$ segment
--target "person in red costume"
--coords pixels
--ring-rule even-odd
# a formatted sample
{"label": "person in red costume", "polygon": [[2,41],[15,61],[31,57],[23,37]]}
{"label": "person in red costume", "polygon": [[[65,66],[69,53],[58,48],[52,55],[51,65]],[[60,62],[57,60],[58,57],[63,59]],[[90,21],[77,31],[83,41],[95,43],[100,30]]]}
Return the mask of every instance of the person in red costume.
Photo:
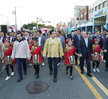
{"label": "person in red costume", "polygon": [[99,43],[99,39],[97,38],[93,41],[96,42],[92,45],[93,51],[93,56],[91,56],[91,58],[93,62],[92,64],[93,68],[93,72],[97,72],[95,71],[100,72],[99,67],[100,62],[101,58],[100,52],[101,48],[100,44]]}
{"label": "person in red costume", "polygon": [[[74,56],[76,53],[77,55],[75,46],[73,46],[73,40],[71,39],[70,38],[67,42],[64,55],[65,57],[65,65],[67,66],[66,69],[66,74],[68,74],[68,70],[70,67],[70,79],[73,80],[72,71],[73,73],[73,67],[74,63],[70,63],[69,57],[71,56],[75,57]],[[74,57],[74,61],[75,63],[75,59]]]}
{"label": "person in red costume", "polygon": [[5,40],[4,47],[4,51],[5,53],[4,58],[4,62],[6,65],[6,69],[7,77],[4,79],[6,80],[10,79],[9,70],[9,66],[11,68],[12,72],[11,71],[11,76],[15,75],[14,74],[14,72],[13,63],[16,61],[14,60],[9,62],[11,63],[8,63],[6,58],[9,57],[11,58],[11,56],[13,48],[11,43],[10,45],[8,39],[6,42]]}
{"label": "person in red costume", "polygon": [[[35,38],[34,40],[34,44],[31,49],[32,55],[31,62],[33,63],[35,71],[36,77],[36,78],[40,78],[39,77],[40,65],[39,67],[40,63],[44,62],[43,61],[42,54],[42,50],[41,46],[38,46],[38,38]],[[34,55],[38,55],[38,62],[35,62],[33,58],[34,58]]]}

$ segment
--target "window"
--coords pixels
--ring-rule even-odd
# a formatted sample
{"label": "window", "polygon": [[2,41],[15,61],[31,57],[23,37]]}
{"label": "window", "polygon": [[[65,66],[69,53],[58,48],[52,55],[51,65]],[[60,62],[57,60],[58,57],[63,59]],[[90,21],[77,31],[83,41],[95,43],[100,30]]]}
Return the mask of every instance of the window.
{"label": "window", "polygon": [[95,11],[97,11],[97,5],[95,8]]}
{"label": "window", "polygon": [[107,1],[103,2],[103,8],[107,6],[107,2],[105,2]]}
{"label": "window", "polygon": [[98,9],[101,9],[101,5],[100,6],[99,4]]}
{"label": "window", "polygon": [[102,8],[102,4],[100,4],[100,10]]}
{"label": "window", "polygon": [[94,11],[94,9],[92,9],[92,14]]}

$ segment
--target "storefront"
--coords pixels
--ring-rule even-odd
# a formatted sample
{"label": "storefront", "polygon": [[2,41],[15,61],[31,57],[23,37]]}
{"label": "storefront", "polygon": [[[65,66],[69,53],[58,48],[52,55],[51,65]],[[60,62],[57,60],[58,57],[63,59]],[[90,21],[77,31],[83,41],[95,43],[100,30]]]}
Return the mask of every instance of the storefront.
{"label": "storefront", "polygon": [[107,20],[108,22],[107,17],[108,15],[107,14],[108,10],[106,8],[102,8],[104,9],[101,9],[95,12],[93,18],[93,23],[92,32],[95,33],[93,32],[98,31],[103,32],[103,29],[108,29],[108,24]]}

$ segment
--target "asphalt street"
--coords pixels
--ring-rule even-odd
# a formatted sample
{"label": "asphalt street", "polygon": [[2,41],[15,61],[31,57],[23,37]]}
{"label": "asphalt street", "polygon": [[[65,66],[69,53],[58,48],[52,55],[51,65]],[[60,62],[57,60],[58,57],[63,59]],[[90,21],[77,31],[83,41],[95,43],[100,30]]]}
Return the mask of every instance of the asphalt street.
{"label": "asphalt street", "polygon": [[[63,61],[58,69],[58,79],[57,83],[54,83],[53,80],[53,76],[51,76],[49,75],[49,71],[48,64],[47,64],[44,66],[40,66],[40,79],[36,79],[36,76],[35,76],[33,67],[29,67],[28,65],[27,74],[26,76],[25,74],[23,81],[22,81],[19,83],[17,83],[18,76],[17,71],[17,67],[16,65],[14,66],[15,70],[15,75],[12,77],[7,81],[5,81],[6,74],[5,71],[1,74],[0,75],[0,99],[108,99],[108,72],[105,72],[104,64],[102,63],[100,66],[100,73],[93,73],[94,77],[95,78],[91,78],[86,75],[86,71],[85,69],[85,73],[83,76],[80,72],[80,70],[78,66],[74,66],[73,73],[73,80],[70,80],[69,75],[66,75],[65,70],[66,66],[65,68]],[[43,93],[39,94],[29,94],[26,90],[26,85],[32,82],[36,82],[34,81],[41,81],[47,83],[49,86],[48,90]]]}

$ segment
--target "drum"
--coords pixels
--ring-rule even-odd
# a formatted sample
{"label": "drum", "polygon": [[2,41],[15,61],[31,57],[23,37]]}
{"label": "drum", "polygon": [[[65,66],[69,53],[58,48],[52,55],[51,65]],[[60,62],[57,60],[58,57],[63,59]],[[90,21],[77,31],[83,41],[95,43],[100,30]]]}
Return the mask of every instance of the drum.
{"label": "drum", "polygon": [[73,56],[69,56],[69,60],[70,64],[74,65],[75,63],[75,57]]}
{"label": "drum", "polygon": [[34,64],[39,63],[39,55],[35,55],[37,54],[33,55],[33,62]]}
{"label": "drum", "polygon": [[93,60],[96,60],[97,62],[99,55],[96,51],[93,55]]}
{"label": "drum", "polygon": [[6,56],[6,64],[11,64],[12,62],[12,60],[10,56]]}

